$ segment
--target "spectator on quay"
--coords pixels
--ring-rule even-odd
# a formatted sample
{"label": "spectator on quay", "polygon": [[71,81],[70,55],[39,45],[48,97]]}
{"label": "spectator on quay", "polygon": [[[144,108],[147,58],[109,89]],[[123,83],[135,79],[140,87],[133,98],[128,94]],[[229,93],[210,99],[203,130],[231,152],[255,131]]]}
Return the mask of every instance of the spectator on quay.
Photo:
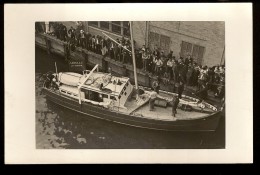
{"label": "spectator on quay", "polygon": [[63,41],[67,41],[67,27],[66,26],[62,24],[61,33],[61,40]]}
{"label": "spectator on quay", "polygon": [[170,73],[166,71],[165,70],[163,77],[163,81],[164,85],[169,85],[170,79]]}
{"label": "spectator on quay", "polygon": [[51,35],[55,35],[55,34],[54,31],[55,33],[54,24],[56,22],[49,22],[49,30],[47,34]]}
{"label": "spectator on quay", "polygon": [[161,53],[161,57],[160,57],[163,63],[161,71],[162,71],[162,75],[166,70],[167,64],[167,60],[168,60],[165,55],[163,51]]}
{"label": "spectator on quay", "polygon": [[184,84],[181,80],[179,83],[178,92],[178,96],[181,100],[182,97],[182,94],[184,90]]}
{"label": "spectator on quay", "polygon": [[69,37],[71,39],[75,39],[75,30],[71,25],[71,27],[68,31]]}
{"label": "spectator on quay", "polygon": [[180,64],[184,64],[183,56],[182,58],[181,56],[178,60],[179,65]]}
{"label": "spectator on quay", "polygon": [[91,38],[91,34],[87,31],[86,33],[85,31],[86,43],[86,49],[89,50],[90,48],[91,43],[91,39],[89,38]]}
{"label": "spectator on quay", "polygon": [[126,40],[124,37],[125,36],[122,36],[121,41],[121,42],[124,47]]}
{"label": "spectator on quay", "polygon": [[186,79],[187,81],[187,85],[190,86],[192,85],[192,79],[194,71],[194,67],[193,67],[192,63],[189,63],[188,70],[186,75],[187,75]]}
{"label": "spectator on quay", "polygon": [[109,54],[110,58],[115,60],[114,49],[114,42],[109,39],[109,44],[110,42],[109,47]]}
{"label": "spectator on quay", "polygon": [[168,59],[173,58],[173,51],[170,51],[170,52],[167,56]]}
{"label": "spectator on quay", "polygon": [[214,68],[212,67],[211,66],[208,70],[208,79],[209,87],[208,88],[213,91],[214,89],[213,80],[214,72]]}
{"label": "spectator on quay", "polygon": [[178,61],[174,61],[173,68],[172,66],[173,78],[174,82],[178,82],[179,80],[179,65]]}
{"label": "spectator on quay", "polygon": [[224,87],[225,83],[225,77],[224,73],[221,73],[220,76],[219,85],[218,83],[217,89],[215,95],[215,97],[222,98],[224,97],[225,85]]}
{"label": "spectator on quay", "polygon": [[189,64],[191,60],[191,56],[192,55],[188,54],[184,61],[185,66],[186,65],[190,65]]}
{"label": "spectator on quay", "polygon": [[[125,58],[126,56],[126,62],[130,64],[132,64],[132,57],[129,51],[126,51]],[[130,40],[126,40],[126,48],[131,51],[131,45]]]}
{"label": "spectator on quay", "polygon": [[80,38],[78,39],[80,39],[79,43],[80,45],[79,46],[83,48],[86,48],[86,35],[84,31],[82,30],[80,30]]}
{"label": "spectator on quay", "polygon": [[101,46],[100,37],[101,36],[97,35],[95,40],[96,42],[96,48],[95,53],[100,54],[101,54]]}
{"label": "spectator on quay", "polygon": [[125,64],[126,62],[126,53],[129,51],[126,51],[127,46],[126,48],[125,44],[123,47],[122,45],[122,49],[121,53],[122,52],[121,57],[122,61],[121,59],[120,61]]}
{"label": "spectator on quay", "polygon": [[147,60],[149,59],[148,56],[147,50],[146,50],[142,52],[142,56],[143,66],[143,70],[146,71],[147,71]]}
{"label": "spectator on quay", "polygon": [[[133,59],[130,58],[130,54],[129,51],[128,51],[124,49],[124,53],[125,63],[130,64],[131,64],[131,60]],[[131,50],[131,47],[127,44],[125,47],[126,49]]]}
{"label": "spectator on quay", "polygon": [[114,52],[114,57],[117,62],[118,59],[118,55],[119,51],[118,44],[115,43],[114,46],[113,50]]}
{"label": "spectator on quay", "polygon": [[169,78],[172,79],[173,75],[173,70],[172,72],[174,61],[172,58],[173,57],[170,57],[167,62],[166,67],[167,65],[166,70],[166,71],[169,75]]}
{"label": "spectator on quay", "polygon": [[218,65],[216,66],[215,67],[215,71],[214,69],[215,74],[216,74],[220,75],[221,71],[220,70],[220,66]]}
{"label": "spectator on quay", "polygon": [[150,58],[151,58],[152,63],[151,64],[151,72],[154,73],[155,68],[155,64],[157,56],[156,56],[154,51],[153,51]]}
{"label": "spectator on quay", "polygon": [[204,85],[206,83],[207,79],[207,66],[204,66],[204,67],[200,69],[200,72],[198,80],[198,89],[201,90],[202,89],[202,85]]}
{"label": "spectator on quay", "polygon": [[55,35],[57,38],[57,39],[61,39],[60,34],[60,23],[57,22],[55,26],[55,32],[56,30]]}
{"label": "spectator on quay", "polygon": [[223,65],[219,67],[219,71],[221,75],[222,74],[225,72],[225,68],[224,65]]}
{"label": "spectator on quay", "polygon": [[192,85],[197,87],[198,85],[198,79],[200,72],[200,68],[197,64],[196,62],[192,65],[194,65],[194,72],[192,80]]}
{"label": "spectator on quay", "polygon": [[149,56],[147,60],[147,71],[151,73],[153,72],[154,68],[154,61],[153,63],[154,55],[153,54],[149,54]]}
{"label": "spectator on quay", "polygon": [[105,56],[107,51],[106,42],[104,38],[102,36],[100,41],[101,47],[101,53],[104,57]]}
{"label": "spectator on quay", "polygon": [[145,52],[146,49],[144,44],[141,49],[141,51]]}
{"label": "spectator on quay", "polygon": [[160,57],[156,57],[155,62],[155,74],[158,76],[162,75],[161,74],[163,63]]}
{"label": "spectator on quay", "polygon": [[91,44],[92,48],[91,46],[91,51],[95,52],[96,50],[96,37],[94,34],[91,39]]}
{"label": "spectator on quay", "polygon": [[186,83],[186,78],[188,69],[187,65],[182,62],[181,61],[180,68],[180,73],[179,71],[180,75],[180,78],[183,83]]}

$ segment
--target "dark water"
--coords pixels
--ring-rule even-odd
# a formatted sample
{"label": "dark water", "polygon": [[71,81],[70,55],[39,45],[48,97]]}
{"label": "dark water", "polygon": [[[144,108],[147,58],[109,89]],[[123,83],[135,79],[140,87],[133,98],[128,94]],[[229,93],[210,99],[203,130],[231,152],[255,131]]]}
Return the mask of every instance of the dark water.
{"label": "dark water", "polygon": [[74,149],[78,148],[83,149],[102,149],[106,148],[117,149],[145,148],[152,149],[190,149],[221,148],[225,148],[225,115],[222,116],[219,127],[216,132],[198,132],[194,133],[188,132],[177,132],[155,131],[152,130],[135,128],[97,119],[82,115],[56,105],[51,102],[47,101],[44,95],[40,93],[40,89],[41,85],[39,81],[40,73],[45,73],[49,71],[55,71],[55,62],[57,63],[58,71],[67,71],[68,67],[65,63],[64,58],[53,55],[49,55],[44,51],[38,48],[36,48],[36,117],[36,147],[40,149],[43,148],[61,148]]}

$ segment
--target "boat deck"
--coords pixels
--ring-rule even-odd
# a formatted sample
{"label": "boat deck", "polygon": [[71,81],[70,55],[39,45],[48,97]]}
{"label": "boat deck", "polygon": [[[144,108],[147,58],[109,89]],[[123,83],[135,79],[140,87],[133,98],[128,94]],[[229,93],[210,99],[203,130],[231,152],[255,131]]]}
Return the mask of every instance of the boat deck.
{"label": "boat deck", "polygon": [[149,104],[147,104],[137,109],[139,110],[135,111],[135,115],[142,117],[155,119],[160,120],[171,120],[173,121],[177,119],[178,120],[185,120],[201,118],[209,114],[193,111],[185,111],[178,108],[177,107],[177,111],[176,118],[173,118],[172,113],[172,107],[165,107],[167,108],[155,106],[153,111],[150,111],[149,108]]}
{"label": "boat deck", "polygon": [[[214,112],[214,111],[208,108],[203,109],[206,112],[202,112],[195,110],[189,111],[185,111],[177,107],[177,111],[176,118],[173,118],[172,113],[172,107],[168,106],[166,108],[164,107],[154,106],[155,109],[151,111],[150,112],[149,99],[146,101],[144,101],[140,106],[135,99],[136,98],[131,98],[126,102],[125,107],[127,108],[113,108],[113,110],[124,113],[129,115],[130,114],[138,117],[154,119],[158,120],[162,120],[173,121],[177,119],[178,120],[186,120],[202,118]],[[160,93],[161,96],[167,97],[167,95]]]}

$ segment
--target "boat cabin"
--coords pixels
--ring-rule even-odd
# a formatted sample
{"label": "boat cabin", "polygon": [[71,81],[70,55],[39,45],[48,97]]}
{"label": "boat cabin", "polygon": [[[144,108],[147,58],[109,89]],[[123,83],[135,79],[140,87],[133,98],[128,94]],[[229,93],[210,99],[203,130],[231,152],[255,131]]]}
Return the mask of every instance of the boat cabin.
{"label": "boat cabin", "polygon": [[[125,104],[127,100],[130,96],[133,90],[133,86],[130,82],[128,77],[116,77],[111,75],[111,74],[94,71],[96,68],[95,66],[92,71],[86,71],[84,75],[73,73],[65,73],[59,74],[58,78],[61,83],[59,90],[62,94],[67,95],[74,98],[78,98],[80,103],[82,101],[91,102],[95,104],[106,104],[111,103],[115,106],[125,108]],[[75,87],[75,82],[77,84]]]}

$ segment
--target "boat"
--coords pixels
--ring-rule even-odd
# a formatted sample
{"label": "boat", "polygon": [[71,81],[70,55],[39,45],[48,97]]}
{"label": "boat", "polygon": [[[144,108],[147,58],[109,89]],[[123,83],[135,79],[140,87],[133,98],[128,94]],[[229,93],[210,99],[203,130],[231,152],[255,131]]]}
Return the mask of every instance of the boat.
{"label": "boat", "polygon": [[[135,86],[131,84],[130,79],[126,77],[115,76],[110,73],[99,72],[98,64],[91,70],[85,70],[81,73],[69,72],[57,72],[57,67],[55,62],[56,72],[52,72],[47,75],[44,83],[43,84],[42,91],[46,96],[47,99],[59,105],[84,115],[110,121],[120,124],[136,127],[156,130],[175,131],[214,131],[217,129],[220,117],[220,109],[200,99],[182,94],[178,106],[176,118],[172,116],[172,101],[178,94],[170,92],[159,90],[158,95],[154,103],[156,109],[152,110],[150,108],[151,97],[153,92],[152,88],[139,86],[138,87],[136,73],[135,76]],[[135,62],[134,53],[132,53],[134,69],[135,69]],[[132,46],[132,52],[134,52],[133,45]]]}

